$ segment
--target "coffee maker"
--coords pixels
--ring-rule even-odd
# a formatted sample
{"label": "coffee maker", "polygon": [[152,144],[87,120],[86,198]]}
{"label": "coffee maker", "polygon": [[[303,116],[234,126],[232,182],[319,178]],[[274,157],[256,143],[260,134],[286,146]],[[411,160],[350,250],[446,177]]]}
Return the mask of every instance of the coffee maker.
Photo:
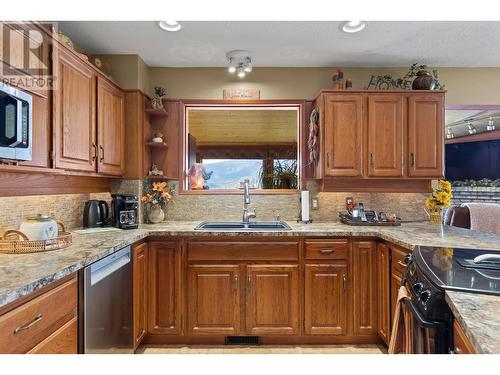
{"label": "coffee maker", "polygon": [[128,194],[112,194],[112,204],[113,222],[113,226],[123,229],[134,229],[138,228],[138,212],[139,202],[137,196]]}

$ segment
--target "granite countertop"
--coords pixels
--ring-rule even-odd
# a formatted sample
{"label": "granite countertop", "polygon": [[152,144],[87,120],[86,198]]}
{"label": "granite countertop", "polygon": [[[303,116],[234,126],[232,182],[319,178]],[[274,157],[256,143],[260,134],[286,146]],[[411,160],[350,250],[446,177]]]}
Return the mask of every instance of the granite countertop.
{"label": "granite countertop", "polygon": [[446,300],[452,311],[456,319],[477,353],[496,354],[500,354],[500,296],[458,292],[454,291],[446,291]]}
{"label": "granite countertop", "polygon": [[407,223],[397,227],[373,227],[349,226],[338,222],[305,224],[289,223],[293,230],[276,232],[267,231],[195,231],[194,228],[199,222],[164,222],[156,225],[142,225],[139,229],[85,234],[73,234],[73,245],[65,249],[36,254],[0,254],[0,307],[9,303],[104,257],[123,247],[149,236],[215,236],[226,237],[235,236],[282,236],[337,237],[375,237],[392,242],[410,249],[417,245],[460,247],[467,248],[500,249],[500,237],[453,227],[445,227],[422,223]]}

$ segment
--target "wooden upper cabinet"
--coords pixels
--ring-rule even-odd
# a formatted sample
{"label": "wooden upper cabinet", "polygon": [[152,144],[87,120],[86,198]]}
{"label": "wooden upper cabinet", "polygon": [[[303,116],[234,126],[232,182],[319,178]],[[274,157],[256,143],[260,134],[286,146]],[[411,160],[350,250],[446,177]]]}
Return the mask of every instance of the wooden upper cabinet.
{"label": "wooden upper cabinet", "polygon": [[101,77],[98,77],[97,86],[98,119],[97,123],[98,138],[98,172],[111,175],[122,175],[124,172],[125,157],[124,153],[125,143],[124,101],[124,94],[118,87]]}
{"label": "wooden upper cabinet", "polygon": [[95,98],[96,90],[96,77],[91,68],[70,53],[61,48],[53,48],[57,55],[55,67],[56,75],[56,87],[53,94],[54,120],[54,161],[55,167],[71,170],[92,172],[96,172],[96,102]]}
{"label": "wooden upper cabinet", "polygon": [[348,304],[347,291],[347,265],[344,263],[334,263],[330,264],[306,264],[305,269],[305,335],[345,335],[347,331],[347,308]]}
{"label": "wooden upper cabinet", "polygon": [[408,176],[413,177],[442,177],[444,174],[443,168],[444,120],[444,94],[440,93],[433,94],[410,94],[408,104]]}
{"label": "wooden upper cabinet", "polygon": [[377,307],[376,292],[377,288],[376,271],[376,243],[369,241],[363,241],[359,242],[353,242],[352,247],[352,255],[353,283],[352,287],[354,300],[353,311],[353,326],[355,335],[365,335],[377,333]]}
{"label": "wooden upper cabinet", "polygon": [[253,335],[295,335],[299,334],[299,312],[300,308],[299,299],[299,278],[298,265],[248,265],[246,272],[247,277],[246,284],[246,333]]}
{"label": "wooden upper cabinet", "polygon": [[405,100],[404,96],[397,94],[392,95],[368,95],[368,143],[367,164],[368,176],[373,177],[403,177],[403,130],[405,123],[404,108]]}
{"label": "wooden upper cabinet", "polygon": [[133,310],[134,344],[134,348],[137,348],[142,341],[146,334],[147,326],[147,292],[148,288],[147,283],[147,255],[148,243],[142,243],[133,247]]}
{"label": "wooden upper cabinet", "polygon": [[153,334],[181,334],[181,264],[180,247],[178,242],[165,242],[150,242],[148,252],[148,333]]}
{"label": "wooden upper cabinet", "polygon": [[377,302],[377,309],[378,333],[381,339],[388,345],[390,338],[391,317],[390,310],[391,301],[390,303],[390,268],[389,249],[387,245],[383,243],[378,243],[377,246],[377,287],[378,291]]}
{"label": "wooden upper cabinet", "polygon": [[324,117],[323,121],[324,131],[324,175],[331,177],[339,176],[348,177],[357,177],[362,176],[362,165],[363,149],[362,145],[363,119],[363,95],[359,94],[324,94]]}
{"label": "wooden upper cabinet", "polygon": [[207,334],[236,335],[240,333],[240,288],[239,265],[188,265],[187,298],[188,320],[188,334]]}

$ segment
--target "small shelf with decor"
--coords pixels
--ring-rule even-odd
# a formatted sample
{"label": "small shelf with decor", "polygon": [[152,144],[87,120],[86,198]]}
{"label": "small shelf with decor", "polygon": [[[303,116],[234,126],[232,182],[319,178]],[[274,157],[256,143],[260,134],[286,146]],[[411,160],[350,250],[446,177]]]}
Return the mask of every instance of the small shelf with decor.
{"label": "small shelf with decor", "polygon": [[[144,158],[143,164],[144,178],[151,179],[178,179],[178,148],[179,126],[178,122],[180,118],[178,113],[179,105],[179,101],[162,99],[163,108],[152,108],[152,103],[155,99],[148,98],[144,104]],[[154,164],[158,170],[163,172],[163,176],[149,175],[149,173]]]}

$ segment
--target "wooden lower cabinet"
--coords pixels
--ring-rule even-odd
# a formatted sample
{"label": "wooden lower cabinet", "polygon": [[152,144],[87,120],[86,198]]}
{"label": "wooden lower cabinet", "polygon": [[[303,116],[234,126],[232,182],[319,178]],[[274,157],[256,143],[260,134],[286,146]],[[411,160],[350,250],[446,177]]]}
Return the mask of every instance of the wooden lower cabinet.
{"label": "wooden lower cabinet", "polygon": [[77,354],[78,317],[75,317],[43,341],[28,352],[30,354]]}
{"label": "wooden lower cabinet", "polygon": [[207,334],[236,335],[240,334],[240,274],[238,265],[189,265],[187,273],[187,307],[188,315],[187,320],[188,334],[198,335],[199,334]]}
{"label": "wooden lower cabinet", "polygon": [[304,333],[307,335],[345,335],[347,332],[347,310],[348,306],[347,279],[347,264],[343,263],[333,263],[329,264],[305,264],[305,298]]}
{"label": "wooden lower cabinet", "polygon": [[56,354],[60,353],[75,354],[77,350],[77,327],[78,323],[77,308],[78,291],[76,273],[53,283],[53,284],[33,293],[33,297],[27,297],[25,303],[13,302],[13,307],[5,306],[0,309],[0,354],[41,353]]}
{"label": "wooden lower cabinet", "polygon": [[377,304],[376,293],[377,289],[376,268],[376,243],[372,241],[354,241],[352,245],[352,268],[353,310],[353,329],[354,335],[369,335],[377,333]]}
{"label": "wooden lower cabinet", "polygon": [[377,289],[378,293],[377,298],[377,309],[378,333],[380,338],[387,344],[390,342],[391,318],[391,301],[390,296],[391,292],[390,287],[390,266],[389,249],[387,245],[383,243],[377,243],[377,250],[376,260],[377,266],[376,268],[377,272]]}
{"label": "wooden lower cabinet", "polygon": [[455,320],[453,323],[453,354],[477,354],[475,349],[465,334],[458,322]]}
{"label": "wooden lower cabinet", "polygon": [[248,334],[255,335],[268,335],[272,334],[281,335],[296,335],[300,334],[299,319],[300,306],[299,301],[300,292],[299,285],[299,269],[298,265],[248,265],[246,269],[246,330]]}
{"label": "wooden lower cabinet", "polygon": [[133,247],[133,312],[134,350],[139,346],[146,334],[147,330],[147,292],[148,288],[147,281],[147,270],[148,266],[147,261],[147,255],[148,245],[146,241]]}
{"label": "wooden lower cabinet", "polygon": [[166,242],[158,242],[149,242],[148,259],[148,334],[160,334],[177,335],[182,333],[181,324],[181,260],[180,245],[178,241]]}

